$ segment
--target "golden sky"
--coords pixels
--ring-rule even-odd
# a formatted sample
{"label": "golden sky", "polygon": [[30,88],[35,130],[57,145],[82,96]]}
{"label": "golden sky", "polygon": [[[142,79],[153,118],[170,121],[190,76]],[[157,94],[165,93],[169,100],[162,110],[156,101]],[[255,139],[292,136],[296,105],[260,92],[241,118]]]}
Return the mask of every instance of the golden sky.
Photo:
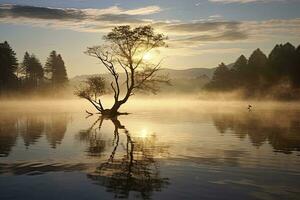
{"label": "golden sky", "polygon": [[1,41],[7,40],[15,50],[20,61],[26,51],[33,53],[44,63],[50,51],[54,49],[61,53],[68,68],[68,73],[70,77],[82,74],[91,74],[103,72],[103,68],[96,59],[89,57],[83,53],[88,46],[100,45],[103,41],[102,37],[116,25],[126,25],[137,26],[150,24],[155,28],[156,32],[163,33],[169,38],[167,42],[169,47],[151,53],[151,59],[157,60],[164,57],[163,67],[178,69],[182,69],[198,67],[215,67],[221,62],[232,63],[239,55],[243,54],[248,57],[254,49],[261,48],[267,55],[276,43],[290,42],[296,46],[300,45],[300,1],[290,0],[201,0],[175,1],[167,0],[157,1],[151,0],[131,1],[127,0],[119,1],[67,0],[62,2],[54,0],[50,2],[30,0],[26,1],[0,1],[0,37]]}

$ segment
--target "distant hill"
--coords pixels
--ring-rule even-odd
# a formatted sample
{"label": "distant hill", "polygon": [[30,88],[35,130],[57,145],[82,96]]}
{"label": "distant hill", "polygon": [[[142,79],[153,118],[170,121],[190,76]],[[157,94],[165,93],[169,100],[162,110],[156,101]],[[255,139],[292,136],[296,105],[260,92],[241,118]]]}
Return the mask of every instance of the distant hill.
{"label": "distant hill", "polygon": [[[162,92],[173,93],[187,93],[199,91],[203,86],[205,84],[209,82],[216,68],[194,68],[179,70],[178,70],[166,68],[160,70],[158,73],[161,74],[167,74],[169,77],[171,81],[172,86],[166,86],[162,85],[161,90]],[[77,76],[73,78],[69,81],[72,86],[76,86],[78,85],[89,77],[97,75],[102,75],[107,80],[111,80],[110,74],[105,74],[83,75]],[[124,74],[121,74],[120,78],[124,80]]]}
{"label": "distant hill", "polygon": [[160,70],[160,73],[169,74],[169,77],[172,79],[185,79],[189,78],[189,79],[193,78],[197,78],[202,76],[204,75],[208,77],[209,78],[211,78],[216,68],[193,68],[180,70],[176,70],[167,68]]}
{"label": "distant hill", "polygon": [[[168,68],[164,68],[159,71],[159,73],[164,74],[168,74],[171,79],[187,79],[200,77],[204,75],[205,75],[209,78],[211,78],[216,68],[217,67],[213,68],[192,68],[180,70],[177,70]],[[111,75],[104,73],[106,74],[102,74],[84,75],[80,75],[76,76],[70,80],[72,82],[83,81],[87,79],[89,77],[97,75],[101,75],[105,77],[105,78],[109,78],[110,76]]]}

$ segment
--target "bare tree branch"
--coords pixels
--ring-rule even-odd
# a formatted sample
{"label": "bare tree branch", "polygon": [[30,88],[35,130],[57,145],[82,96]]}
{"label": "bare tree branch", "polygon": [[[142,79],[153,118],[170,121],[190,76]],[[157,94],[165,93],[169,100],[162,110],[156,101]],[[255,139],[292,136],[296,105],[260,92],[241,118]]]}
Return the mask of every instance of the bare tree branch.
{"label": "bare tree branch", "polygon": [[[104,45],[89,47],[85,53],[93,57],[98,58],[112,76],[113,80],[110,85],[114,93],[114,103],[110,110],[104,110],[100,100],[98,102],[89,100],[105,113],[116,113],[122,104],[123,104],[133,95],[135,90],[144,90],[154,93],[158,92],[159,84],[166,83],[169,81],[166,76],[160,76],[156,75],[161,61],[155,66],[150,66],[148,63],[144,62],[144,55],[153,49],[165,46],[165,41],[167,38],[161,34],[156,34],[151,26],[143,26],[132,29],[130,26],[120,26],[116,27],[104,37],[105,43]],[[121,93],[120,89],[119,76],[117,65],[124,70],[126,77],[125,84],[126,82],[126,91],[122,93],[123,98],[119,99]],[[85,96],[86,94],[80,95]]]}

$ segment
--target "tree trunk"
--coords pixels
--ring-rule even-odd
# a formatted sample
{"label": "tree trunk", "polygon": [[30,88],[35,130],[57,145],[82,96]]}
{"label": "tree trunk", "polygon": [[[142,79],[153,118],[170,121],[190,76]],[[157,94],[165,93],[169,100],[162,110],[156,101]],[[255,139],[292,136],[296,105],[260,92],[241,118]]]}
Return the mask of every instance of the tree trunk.
{"label": "tree trunk", "polygon": [[112,113],[117,113],[121,105],[122,105],[120,101],[116,101],[112,107],[111,110]]}
{"label": "tree trunk", "polygon": [[[121,114],[123,113],[118,112],[119,108],[125,103],[126,103],[130,96],[133,89],[133,86],[131,86],[127,91],[126,95],[125,95],[124,99],[120,100],[115,99],[114,105],[110,108],[112,109],[106,109],[101,112],[102,115],[107,115],[105,116],[113,117]],[[126,114],[128,113],[124,113],[122,114]]]}

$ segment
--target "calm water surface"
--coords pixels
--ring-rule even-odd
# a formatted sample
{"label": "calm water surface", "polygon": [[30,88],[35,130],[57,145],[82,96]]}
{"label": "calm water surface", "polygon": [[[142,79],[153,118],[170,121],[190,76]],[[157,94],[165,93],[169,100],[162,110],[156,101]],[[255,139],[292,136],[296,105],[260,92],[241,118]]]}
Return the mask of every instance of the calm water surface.
{"label": "calm water surface", "polygon": [[96,116],[86,117],[85,109],[89,106],[81,102],[62,102],[57,104],[46,102],[30,104],[14,103],[0,105],[2,111],[0,115],[0,199],[108,199],[117,198],[140,199],[294,199],[300,199],[300,109],[294,105],[267,106],[262,104],[254,105],[254,109],[250,112],[246,109],[248,104],[244,103],[229,103],[225,104],[181,101],[175,102],[169,100],[159,101],[154,102],[148,101],[133,101],[123,109],[133,114],[112,119],[103,119]]}

